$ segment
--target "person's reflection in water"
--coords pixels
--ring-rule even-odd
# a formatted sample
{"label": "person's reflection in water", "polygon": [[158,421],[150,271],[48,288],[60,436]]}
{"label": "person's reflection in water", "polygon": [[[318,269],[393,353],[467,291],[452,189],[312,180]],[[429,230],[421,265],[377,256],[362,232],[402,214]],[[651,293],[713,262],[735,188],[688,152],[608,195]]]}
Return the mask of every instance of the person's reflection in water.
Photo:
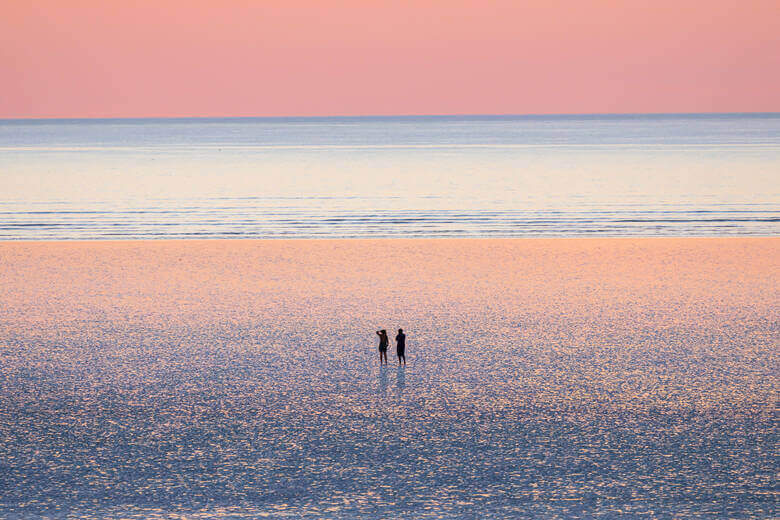
{"label": "person's reflection in water", "polygon": [[402,395],[406,385],[405,380],[405,369],[399,366],[396,373],[396,388],[398,396]]}
{"label": "person's reflection in water", "polygon": [[378,382],[377,393],[382,396],[386,396],[387,392],[387,375],[385,367],[380,367],[379,374]]}

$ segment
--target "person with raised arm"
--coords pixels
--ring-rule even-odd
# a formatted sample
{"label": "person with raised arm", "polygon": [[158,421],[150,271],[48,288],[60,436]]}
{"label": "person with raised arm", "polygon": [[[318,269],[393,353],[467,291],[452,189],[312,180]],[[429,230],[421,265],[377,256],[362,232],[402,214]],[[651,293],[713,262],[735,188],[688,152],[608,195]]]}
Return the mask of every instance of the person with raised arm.
{"label": "person with raised arm", "polygon": [[382,363],[383,358],[384,360],[384,364],[387,365],[387,352],[389,341],[386,329],[381,330],[376,332],[380,339],[379,347],[380,361],[380,366]]}

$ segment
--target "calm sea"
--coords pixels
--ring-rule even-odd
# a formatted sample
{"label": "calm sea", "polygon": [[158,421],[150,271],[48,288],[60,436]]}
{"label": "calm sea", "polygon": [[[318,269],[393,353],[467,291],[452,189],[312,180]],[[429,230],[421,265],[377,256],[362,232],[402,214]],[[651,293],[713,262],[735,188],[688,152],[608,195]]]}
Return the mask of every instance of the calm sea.
{"label": "calm sea", "polygon": [[780,114],[704,115],[514,116],[76,120],[0,120],[0,239],[30,239],[394,237],[667,236],[775,235],[780,231]]}

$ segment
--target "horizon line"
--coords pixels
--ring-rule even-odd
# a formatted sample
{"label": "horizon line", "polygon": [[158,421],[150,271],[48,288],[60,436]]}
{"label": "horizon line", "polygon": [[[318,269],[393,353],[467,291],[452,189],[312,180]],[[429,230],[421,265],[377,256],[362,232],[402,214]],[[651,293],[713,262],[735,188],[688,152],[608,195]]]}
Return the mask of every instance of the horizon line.
{"label": "horizon line", "polygon": [[733,112],[602,112],[544,113],[462,113],[440,114],[373,114],[351,115],[282,115],[270,116],[266,115],[224,116],[199,115],[191,116],[44,116],[40,117],[12,116],[0,116],[0,121],[98,121],[121,120],[146,120],[150,119],[167,120],[216,120],[239,119],[253,120],[260,119],[272,120],[307,119],[340,119],[425,118],[444,118],[469,117],[506,118],[516,117],[525,118],[548,117],[597,117],[614,116],[618,117],[655,116],[714,116],[739,115],[780,116],[780,111],[735,111]]}

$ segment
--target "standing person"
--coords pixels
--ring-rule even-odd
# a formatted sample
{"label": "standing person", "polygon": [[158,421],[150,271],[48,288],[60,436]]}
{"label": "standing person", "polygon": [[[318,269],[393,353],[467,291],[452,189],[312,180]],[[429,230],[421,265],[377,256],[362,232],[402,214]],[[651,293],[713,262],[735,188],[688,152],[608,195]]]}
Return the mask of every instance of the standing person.
{"label": "standing person", "polygon": [[406,336],[401,328],[399,329],[396,337],[397,347],[397,355],[400,367],[402,360],[404,366],[406,365],[405,352],[405,342]]}
{"label": "standing person", "polygon": [[384,364],[387,365],[387,352],[389,341],[386,329],[381,330],[376,332],[380,339],[379,347],[380,361],[380,365],[382,364],[382,360],[384,357]]}

